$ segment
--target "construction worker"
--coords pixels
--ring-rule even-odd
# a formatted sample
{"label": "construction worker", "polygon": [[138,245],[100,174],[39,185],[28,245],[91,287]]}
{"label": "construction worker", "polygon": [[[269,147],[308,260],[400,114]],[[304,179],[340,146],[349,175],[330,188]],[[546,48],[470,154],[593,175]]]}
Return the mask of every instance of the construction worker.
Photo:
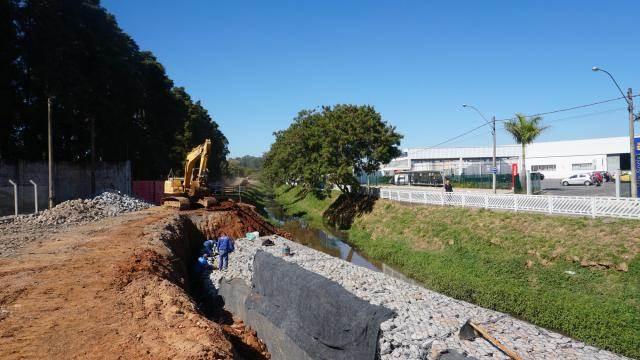
{"label": "construction worker", "polygon": [[209,264],[205,255],[201,255],[197,260],[194,268],[196,273],[199,274],[204,274],[207,270],[211,270],[212,266]]}
{"label": "construction worker", "polygon": [[217,248],[219,253],[219,257],[218,266],[219,270],[225,269],[226,270],[228,266],[228,254],[234,251],[234,245],[233,241],[230,237],[226,235],[222,235],[222,236],[218,238],[217,244]]}
{"label": "construction worker", "polygon": [[201,253],[205,255],[207,257],[213,257],[217,249],[217,242],[213,240],[209,239],[203,243],[203,249],[202,247]]}

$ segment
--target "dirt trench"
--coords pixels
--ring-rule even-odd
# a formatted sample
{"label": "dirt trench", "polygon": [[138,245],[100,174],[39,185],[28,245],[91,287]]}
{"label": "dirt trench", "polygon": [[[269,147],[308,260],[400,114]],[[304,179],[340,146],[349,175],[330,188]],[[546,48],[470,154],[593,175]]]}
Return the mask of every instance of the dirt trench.
{"label": "dirt trench", "polygon": [[[194,224],[199,223],[201,229],[213,233],[222,231],[233,236],[262,227],[260,216],[246,208],[238,209],[232,204],[229,209],[211,212],[195,211],[182,216],[169,209],[155,208],[68,229],[57,234],[49,234],[43,228],[40,242],[28,245],[16,256],[0,259],[0,342],[0,359],[42,358],[89,358],[266,359],[271,356],[253,331],[217,307],[212,299],[204,297],[198,292],[198,279],[191,274],[191,265],[205,236]],[[246,223],[241,220],[238,224],[236,211],[252,219]]]}

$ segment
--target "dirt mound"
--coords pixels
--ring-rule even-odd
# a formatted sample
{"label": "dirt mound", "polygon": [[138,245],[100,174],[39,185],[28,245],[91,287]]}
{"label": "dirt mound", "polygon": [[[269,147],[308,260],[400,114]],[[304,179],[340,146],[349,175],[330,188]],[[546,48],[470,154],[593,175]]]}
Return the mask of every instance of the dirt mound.
{"label": "dirt mound", "polygon": [[220,204],[204,214],[204,219],[197,223],[199,229],[209,238],[215,238],[224,234],[236,238],[244,237],[247,232],[257,231],[262,235],[269,235],[276,234],[291,239],[291,234],[283,231],[266,221],[257,212],[254,206],[248,204],[238,203],[229,200],[220,202]]}

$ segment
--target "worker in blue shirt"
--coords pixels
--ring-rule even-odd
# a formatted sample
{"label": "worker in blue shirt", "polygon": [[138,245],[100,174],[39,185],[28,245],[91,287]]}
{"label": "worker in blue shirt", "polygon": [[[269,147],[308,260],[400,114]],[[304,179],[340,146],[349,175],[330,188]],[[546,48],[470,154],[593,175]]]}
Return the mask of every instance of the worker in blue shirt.
{"label": "worker in blue shirt", "polygon": [[202,274],[211,269],[212,267],[208,262],[205,256],[201,255],[197,260],[194,267],[196,273],[198,274]]}
{"label": "worker in blue shirt", "polygon": [[215,254],[217,246],[217,242],[213,240],[209,239],[203,243],[203,247],[201,251],[201,253],[205,255],[207,257],[211,257]]}
{"label": "worker in blue shirt", "polygon": [[228,254],[234,251],[234,244],[232,239],[228,235],[224,235],[219,237],[217,243],[217,247],[219,254],[219,259],[218,266],[219,270],[225,269],[226,270],[228,266]]}

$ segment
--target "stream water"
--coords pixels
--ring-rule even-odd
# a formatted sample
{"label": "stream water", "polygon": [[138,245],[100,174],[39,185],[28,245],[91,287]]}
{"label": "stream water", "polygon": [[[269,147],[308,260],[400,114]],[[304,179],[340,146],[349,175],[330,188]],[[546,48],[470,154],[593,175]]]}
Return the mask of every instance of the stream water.
{"label": "stream water", "polygon": [[272,199],[267,199],[265,206],[265,210],[270,219],[277,221],[282,229],[292,234],[296,242],[330,255],[336,257],[343,259],[356,265],[365,267],[375,271],[379,271],[404,281],[415,284],[413,280],[408,278],[403,274],[387,265],[379,261],[371,259],[360,253],[348,244],[348,233],[326,226],[322,229],[313,226],[300,217],[287,215],[284,208]]}

